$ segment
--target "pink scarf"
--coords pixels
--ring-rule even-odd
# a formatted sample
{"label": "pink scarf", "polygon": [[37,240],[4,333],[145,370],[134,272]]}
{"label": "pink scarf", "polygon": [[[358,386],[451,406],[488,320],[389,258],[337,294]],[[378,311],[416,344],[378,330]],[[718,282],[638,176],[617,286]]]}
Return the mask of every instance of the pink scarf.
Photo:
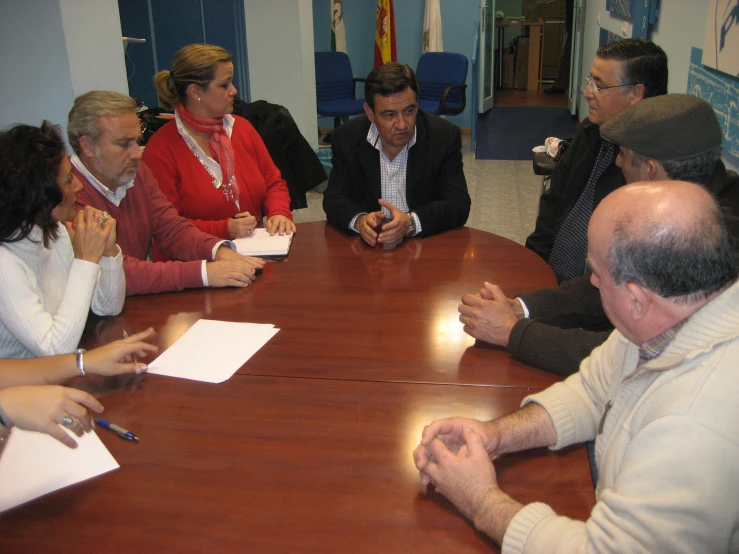
{"label": "pink scarf", "polygon": [[[214,159],[220,164],[223,175],[223,180],[222,185],[230,189],[233,184],[234,174],[234,150],[230,139],[224,127],[222,119],[215,119],[198,116],[186,109],[182,104],[178,104],[177,111],[183,121],[194,130],[198,132],[206,132],[210,134],[209,146]],[[238,200],[238,186],[233,186],[233,193]]]}

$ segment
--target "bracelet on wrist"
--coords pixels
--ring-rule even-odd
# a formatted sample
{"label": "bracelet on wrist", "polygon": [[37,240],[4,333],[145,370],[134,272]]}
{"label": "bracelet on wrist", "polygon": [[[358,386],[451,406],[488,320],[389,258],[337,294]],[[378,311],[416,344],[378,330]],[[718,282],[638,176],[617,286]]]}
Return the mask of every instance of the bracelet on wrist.
{"label": "bracelet on wrist", "polygon": [[416,233],[416,227],[415,220],[413,217],[412,212],[407,212],[407,214],[409,218],[409,227],[405,234],[406,237],[411,237],[415,235]]}
{"label": "bracelet on wrist", "polygon": [[84,360],[83,356],[87,349],[79,348],[74,351],[76,359],[76,367],[80,376],[86,376],[86,373],[84,369]]}

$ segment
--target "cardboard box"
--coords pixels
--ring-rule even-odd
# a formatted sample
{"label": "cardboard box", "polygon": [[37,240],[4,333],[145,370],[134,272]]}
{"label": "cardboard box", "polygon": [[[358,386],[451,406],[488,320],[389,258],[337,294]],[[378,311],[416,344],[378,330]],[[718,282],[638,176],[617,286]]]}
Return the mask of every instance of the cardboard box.
{"label": "cardboard box", "polygon": [[514,88],[519,89],[527,89],[528,79],[528,65],[529,39],[526,37],[519,37],[517,40],[517,44],[514,83]]}
{"label": "cardboard box", "polygon": [[502,84],[502,88],[514,88],[515,59],[514,54],[504,53],[503,58],[503,67]]}

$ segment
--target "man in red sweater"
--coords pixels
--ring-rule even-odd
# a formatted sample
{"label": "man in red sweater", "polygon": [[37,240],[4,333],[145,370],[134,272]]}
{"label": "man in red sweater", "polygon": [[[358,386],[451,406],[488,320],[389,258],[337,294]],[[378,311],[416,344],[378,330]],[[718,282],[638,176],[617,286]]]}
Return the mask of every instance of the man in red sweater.
{"label": "man in red sweater", "polygon": [[[138,143],[141,133],[135,102],[129,97],[113,91],[93,91],[77,97],[68,119],[68,138],[74,153],[71,157],[74,172],[85,188],[77,196],[77,207],[90,205],[107,212],[116,219],[118,243],[124,254],[123,264],[128,295],[172,291],[205,286],[218,287],[246,287],[254,280],[256,270],[264,267],[262,259],[243,256],[232,249],[230,244],[203,232],[180,216],[161,192],[149,168],[140,161],[141,151]],[[152,238],[176,262],[148,262]]]}

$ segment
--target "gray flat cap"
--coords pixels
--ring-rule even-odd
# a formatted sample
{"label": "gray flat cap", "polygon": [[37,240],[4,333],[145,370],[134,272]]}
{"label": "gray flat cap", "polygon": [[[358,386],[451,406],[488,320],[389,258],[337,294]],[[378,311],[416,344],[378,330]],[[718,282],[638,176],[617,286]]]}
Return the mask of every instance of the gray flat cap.
{"label": "gray flat cap", "polygon": [[611,119],[601,126],[601,135],[605,140],[630,149],[643,156],[661,161],[686,159],[706,152],[721,145],[722,136],[720,127],[711,105],[704,100],[685,94],[667,94],[661,96],[644,99]]}

